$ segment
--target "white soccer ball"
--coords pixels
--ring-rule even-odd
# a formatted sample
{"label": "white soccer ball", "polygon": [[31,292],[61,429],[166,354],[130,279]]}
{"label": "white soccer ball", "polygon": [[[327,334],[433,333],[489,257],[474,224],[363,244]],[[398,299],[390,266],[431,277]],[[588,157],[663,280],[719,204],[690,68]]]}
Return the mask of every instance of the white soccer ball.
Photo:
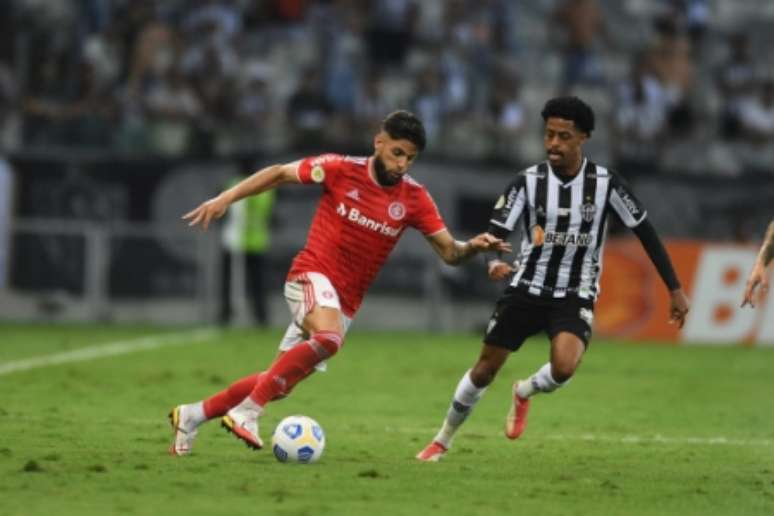
{"label": "white soccer ball", "polygon": [[323,429],[315,420],[306,416],[296,415],[284,418],[277,426],[272,437],[272,450],[278,461],[304,464],[318,461],[323,453],[326,441]]}

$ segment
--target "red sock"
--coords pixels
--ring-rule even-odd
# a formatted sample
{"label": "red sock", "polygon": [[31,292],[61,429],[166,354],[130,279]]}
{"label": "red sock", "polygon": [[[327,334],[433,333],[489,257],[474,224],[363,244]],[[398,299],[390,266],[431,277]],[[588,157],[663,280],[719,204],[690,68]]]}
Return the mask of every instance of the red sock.
{"label": "red sock", "polygon": [[252,391],[263,372],[258,372],[237,380],[227,388],[204,400],[203,405],[205,416],[209,419],[225,415],[228,411],[247,397]]}
{"label": "red sock", "polygon": [[340,347],[342,341],[340,335],[335,332],[317,332],[310,339],[295,346],[279,357],[258,381],[250,394],[250,398],[260,406],[264,406],[270,401],[280,396],[287,395],[297,383],[312,373],[317,364],[336,353]]}

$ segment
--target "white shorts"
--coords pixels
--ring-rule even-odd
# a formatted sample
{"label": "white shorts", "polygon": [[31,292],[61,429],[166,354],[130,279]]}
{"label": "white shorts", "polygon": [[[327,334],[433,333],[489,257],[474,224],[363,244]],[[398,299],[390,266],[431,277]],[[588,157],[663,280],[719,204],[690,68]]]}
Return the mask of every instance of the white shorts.
{"label": "white shorts", "polygon": [[[352,320],[341,312],[338,294],[328,278],[321,273],[309,272],[300,275],[293,280],[285,282],[284,295],[293,318],[282,339],[279,347],[280,351],[286,351],[309,338],[308,333],[303,328],[303,321],[307,314],[317,306],[337,309],[341,314],[341,320],[342,338],[347,332]],[[322,372],[326,369],[326,364],[324,360],[315,367]]]}

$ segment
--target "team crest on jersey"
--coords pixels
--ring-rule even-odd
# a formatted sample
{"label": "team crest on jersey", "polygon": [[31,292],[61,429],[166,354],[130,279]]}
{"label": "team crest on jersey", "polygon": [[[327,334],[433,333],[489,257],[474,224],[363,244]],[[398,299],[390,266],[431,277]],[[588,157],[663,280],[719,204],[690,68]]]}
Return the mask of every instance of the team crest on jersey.
{"label": "team crest on jersey", "polygon": [[580,205],[579,209],[581,214],[582,219],[587,222],[592,222],[596,214],[597,209],[595,203],[585,203]]}
{"label": "team crest on jersey", "polygon": [[312,180],[317,183],[322,183],[325,178],[325,172],[322,166],[316,164],[312,169],[310,175]]}
{"label": "team crest on jersey", "polygon": [[390,204],[388,208],[388,213],[390,217],[394,220],[401,220],[405,217],[406,211],[405,206],[401,203],[396,201]]}

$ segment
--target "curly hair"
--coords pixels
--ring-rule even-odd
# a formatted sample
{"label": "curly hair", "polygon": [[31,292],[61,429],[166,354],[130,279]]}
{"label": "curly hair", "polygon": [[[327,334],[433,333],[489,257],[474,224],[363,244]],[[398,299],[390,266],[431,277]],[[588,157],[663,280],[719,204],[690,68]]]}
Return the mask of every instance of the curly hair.
{"label": "curly hair", "polygon": [[546,121],[551,117],[554,117],[572,121],[578,129],[590,136],[595,124],[595,117],[593,111],[589,105],[577,97],[573,96],[551,98],[545,105],[541,113],[542,118]]}

